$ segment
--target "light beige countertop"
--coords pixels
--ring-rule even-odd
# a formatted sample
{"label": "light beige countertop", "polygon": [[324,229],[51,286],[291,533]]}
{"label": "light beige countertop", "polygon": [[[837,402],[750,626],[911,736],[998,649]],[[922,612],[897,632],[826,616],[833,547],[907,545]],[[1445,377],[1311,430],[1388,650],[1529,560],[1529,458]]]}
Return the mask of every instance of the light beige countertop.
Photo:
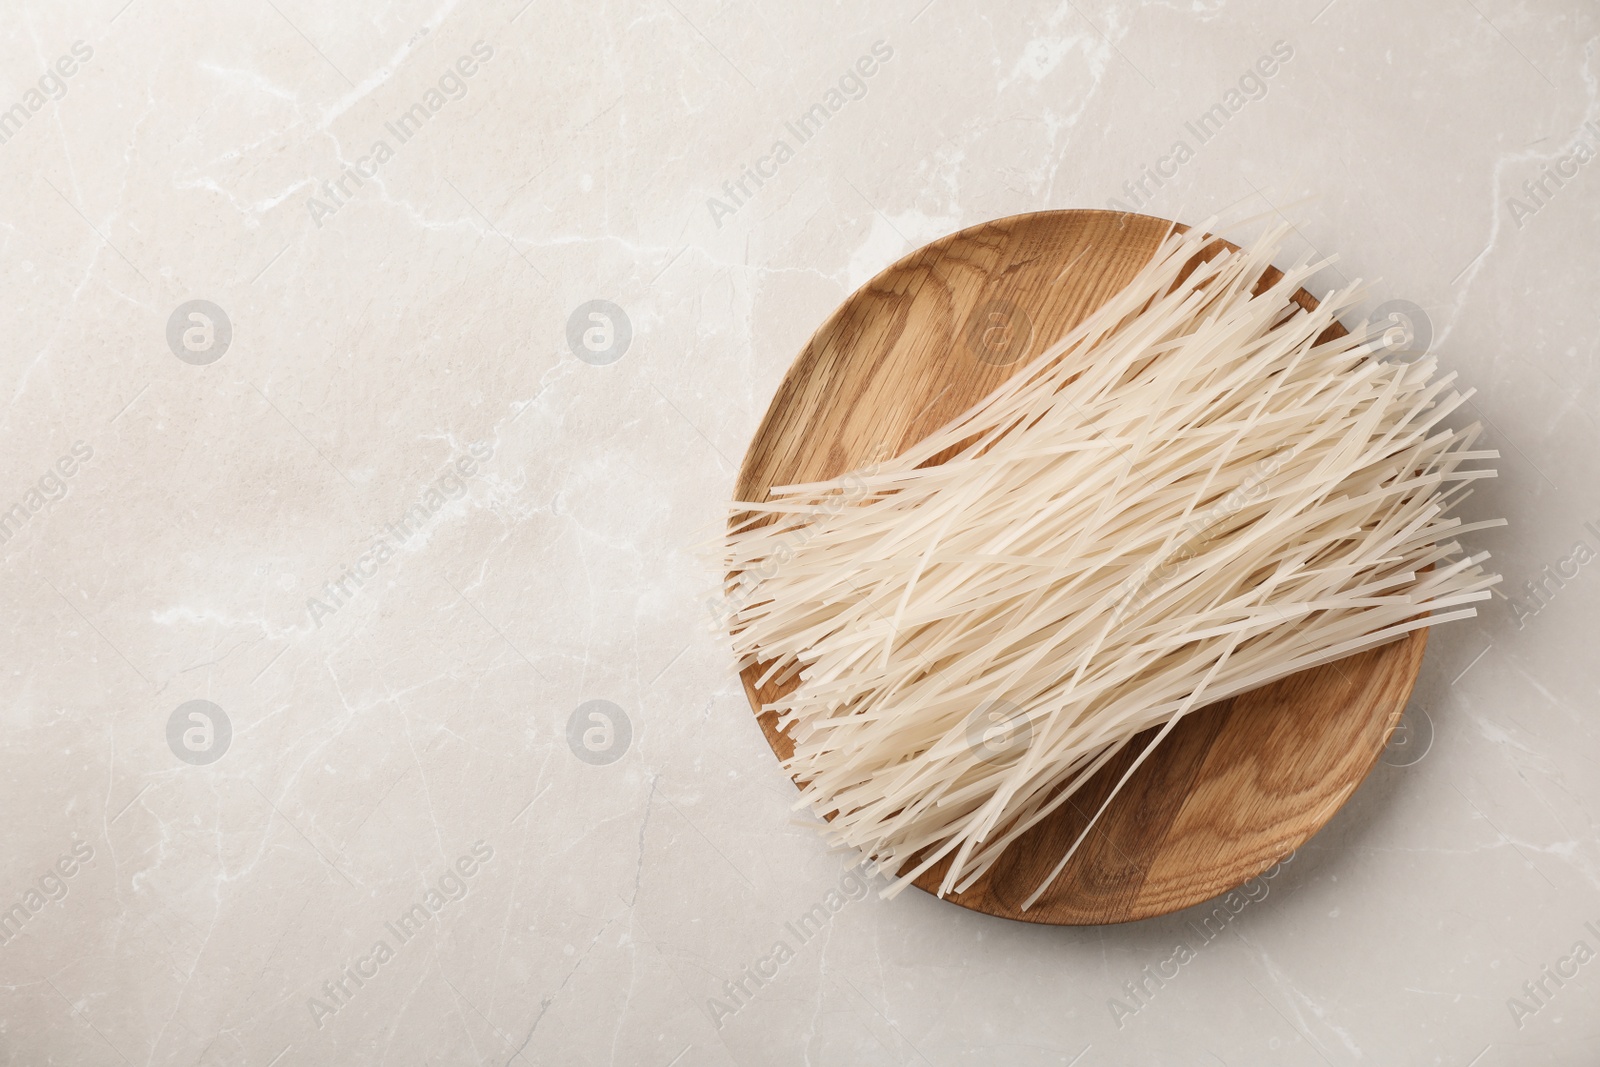
{"label": "light beige countertop", "polygon": [[[1590,1065],[1600,1038],[1600,490],[1600,257],[1600,12],[1574,2],[986,3],[946,0],[823,6],[672,0],[628,3],[29,0],[0,25],[0,455],[0,666],[5,670],[0,798],[0,1063],[25,1065],[794,1065]],[[1341,257],[1319,280],[1373,279],[1372,306],[1403,300],[1505,456],[1466,512],[1512,523],[1480,534],[1510,594],[1433,635],[1400,742],[1321,833],[1208,926],[1215,905],[1115,928],[1054,929],[986,918],[914,891],[885,902],[790,809],[795,794],[761,738],[707,608],[718,578],[708,556],[742,453],[788,363],[834,306],[897,257],[952,230],[1027,210],[1112,205],[1196,223],[1223,209],[1289,217],[1305,247]]]}

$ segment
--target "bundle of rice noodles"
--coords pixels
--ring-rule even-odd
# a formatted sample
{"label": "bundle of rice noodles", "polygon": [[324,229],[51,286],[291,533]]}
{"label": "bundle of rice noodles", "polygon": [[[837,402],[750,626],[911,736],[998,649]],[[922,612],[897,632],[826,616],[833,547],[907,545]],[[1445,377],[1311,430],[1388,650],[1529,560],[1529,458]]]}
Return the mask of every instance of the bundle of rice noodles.
{"label": "bundle of rice noodles", "polygon": [[[1466,399],[1432,358],[1385,360],[1385,322],[1318,344],[1316,339],[1363,295],[1359,282],[1305,311],[1290,298],[1327,261],[1300,261],[1269,286],[1264,279],[1288,228],[1271,229],[1243,250],[1221,247],[1200,228],[1170,234],[1127,286],[973,407],[899,456],[820,482],[773,488],[765,500],[735,502],[724,546],[733,641],[741,668],[760,663],[761,682],[799,682],[769,706],[795,743],[787,768],[833,843],[863,852],[894,879],[889,896],[948,856],[940,894],[968,889],[1022,833],[1052,813],[1143,730],[1161,728],[1117,783],[1119,788],[1181,718],[1197,708],[1442,622],[1471,616],[1497,580],[1455,538],[1503,520],[1465,524],[1451,513],[1497,452],[1473,449],[1479,426],[1451,430],[1444,423]],[[1066,865],[1081,835],[1024,905],[1032,905]]]}

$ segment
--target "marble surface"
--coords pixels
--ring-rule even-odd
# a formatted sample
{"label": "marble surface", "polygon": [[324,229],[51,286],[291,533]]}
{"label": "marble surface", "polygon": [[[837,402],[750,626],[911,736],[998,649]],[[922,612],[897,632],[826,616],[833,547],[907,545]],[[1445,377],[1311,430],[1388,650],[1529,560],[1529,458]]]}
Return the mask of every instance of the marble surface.
{"label": "marble surface", "polygon": [[[1596,269],[1600,188],[1600,13],[1574,2],[1023,3],[941,0],[830,6],[672,0],[627,3],[34,0],[9,6],[0,31],[0,328],[4,774],[0,778],[0,1062],[20,1065],[585,1064],[645,1065],[1591,1064],[1600,1032],[1600,735],[1595,728],[1600,531]],[[1343,257],[1321,281],[1368,277],[1462,377],[1505,460],[1467,510],[1513,523],[1482,535],[1513,595],[1433,637],[1403,738],[1331,824],[1210,928],[1206,908],[1117,928],[1049,929],[985,918],[915,892],[883,902],[788,809],[793,794],[762,741],[705,608],[716,575],[697,547],[715,531],[737,462],[788,362],[831,309],[879,269],[929,239],[999,215],[1111,203],[1191,221],[1228,207],[1284,214],[1307,246]],[[820,904],[827,920],[800,937],[787,926]]]}

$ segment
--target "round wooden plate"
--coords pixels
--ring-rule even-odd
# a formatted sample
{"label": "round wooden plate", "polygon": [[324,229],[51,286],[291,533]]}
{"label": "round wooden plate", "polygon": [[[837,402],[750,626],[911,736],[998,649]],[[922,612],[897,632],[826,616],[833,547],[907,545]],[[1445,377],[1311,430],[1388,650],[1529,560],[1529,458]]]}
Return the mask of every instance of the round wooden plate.
{"label": "round wooden plate", "polygon": [[[1400,640],[1195,711],[1182,721],[1130,779],[1049,891],[1025,913],[1020,906],[1070,846],[1142,745],[1137,739],[1053,815],[1017,841],[977,884],[945,899],[986,914],[1046,924],[1073,925],[1116,923],[1168,913],[1220,895],[1274,865],[1318,830],[1370,771],[1399,720],[1421,665],[1426,629]],[[1171,223],[1146,216],[1094,210],[1036,212],[984,223],[935,241],[892,265],[857,291],[823,324],[791,366],[744,458],[736,499],[763,500],[769,486],[833,477],[881,456],[897,454],[977,401],[1126,284],[1157,247]],[[771,747],[781,760],[792,755],[792,743],[760,709],[787,689],[755,687],[759,664],[742,672],[745,689]],[[942,862],[915,883],[933,893],[945,871]],[[1310,309],[1316,301],[1302,289],[1295,300]]]}

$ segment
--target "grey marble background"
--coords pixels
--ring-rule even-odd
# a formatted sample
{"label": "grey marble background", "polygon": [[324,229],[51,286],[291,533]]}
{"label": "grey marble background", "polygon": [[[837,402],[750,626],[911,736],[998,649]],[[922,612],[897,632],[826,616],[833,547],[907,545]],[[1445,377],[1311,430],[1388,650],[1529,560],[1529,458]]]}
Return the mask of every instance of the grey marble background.
{"label": "grey marble background", "polygon": [[[1600,739],[1595,726],[1600,533],[1596,438],[1600,162],[1600,15],[1591,4],[1495,0],[994,4],[949,0],[819,6],[708,0],[314,3],[309,0],[31,0],[0,19],[0,453],[3,766],[0,805],[0,1062],[25,1065],[578,1064],[675,1065],[1592,1064],[1600,1037]],[[788,806],[793,795],[756,729],[705,606],[716,575],[697,547],[715,531],[739,458],[787,364],[822,318],[872,274],[921,243],[998,215],[1110,202],[1192,222],[1227,207],[1284,214],[1308,246],[1343,257],[1324,278],[1375,278],[1374,301],[1411,301],[1418,330],[1462,377],[1505,460],[1467,510],[1513,521],[1484,535],[1512,595],[1434,636],[1401,741],[1327,828],[1204,936],[1206,908],[1117,928],[1051,930],[981,917],[915,892],[881,902]],[[827,922],[803,942],[785,927],[820,903]]]}

